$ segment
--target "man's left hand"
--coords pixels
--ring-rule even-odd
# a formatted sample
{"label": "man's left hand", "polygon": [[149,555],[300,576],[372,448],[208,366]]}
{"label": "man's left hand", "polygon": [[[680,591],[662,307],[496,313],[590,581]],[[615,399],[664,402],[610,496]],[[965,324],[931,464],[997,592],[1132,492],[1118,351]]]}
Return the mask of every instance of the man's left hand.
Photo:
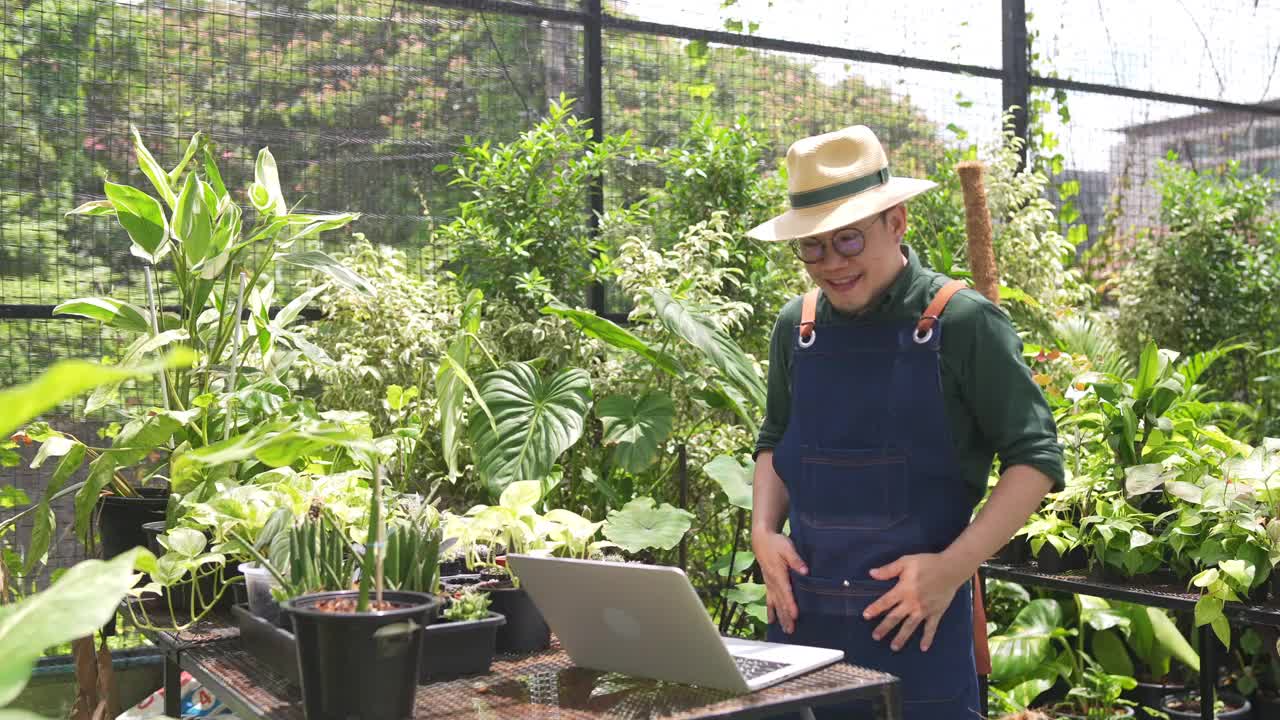
{"label": "man's left hand", "polygon": [[956,564],[941,554],[918,554],[904,556],[889,565],[873,569],[870,575],[877,580],[897,579],[896,585],[864,610],[864,619],[870,620],[885,615],[872,635],[877,642],[887,637],[898,627],[891,646],[895,652],[902,649],[917,629],[923,626],[921,652],[929,650],[942,616],[949,606],[958,588],[969,578],[972,573],[960,574]]}

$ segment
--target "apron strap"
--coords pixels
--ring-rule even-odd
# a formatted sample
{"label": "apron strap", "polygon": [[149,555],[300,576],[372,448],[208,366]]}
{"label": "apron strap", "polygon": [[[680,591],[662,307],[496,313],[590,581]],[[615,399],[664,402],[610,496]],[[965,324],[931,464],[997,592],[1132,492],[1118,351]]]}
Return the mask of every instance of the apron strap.
{"label": "apron strap", "polygon": [[816,306],[818,297],[820,290],[816,288],[806,293],[803,297],[802,302],[802,306],[801,321],[799,327],[799,334],[802,341],[808,343],[813,335],[814,331],[816,316]]}
{"label": "apron strap", "polygon": [[973,589],[973,629],[976,667],[978,675],[989,676],[992,670],[986,623],[987,623],[983,597],[982,579],[980,573],[975,575]]}
{"label": "apron strap", "polygon": [[967,288],[968,284],[962,280],[952,280],[943,286],[931,302],[917,323],[916,333],[918,337],[923,337],[931,331],[951,298],[959,291]]}

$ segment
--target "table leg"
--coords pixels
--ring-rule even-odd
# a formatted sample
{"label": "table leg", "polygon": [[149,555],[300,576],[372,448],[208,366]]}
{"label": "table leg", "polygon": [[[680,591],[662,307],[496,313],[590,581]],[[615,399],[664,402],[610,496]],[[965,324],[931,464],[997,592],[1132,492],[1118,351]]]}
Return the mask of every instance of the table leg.
{"label": "table leg", "polygon": [[811,707],[803,707],[799,713],[801,720],[816,720],[815,716]]}
{"label": "table leg", "polygon": [[902,716],[901,697],[899,684],[894,682],[882,689],[882,698],[883,716],[884,720],[902,720]]}
{"label": "table leg", "polygon": [[164,713],[171,718],[181,718],[181,670],[175,653],[165,653],[163,674],[165,695],[164,700]]}

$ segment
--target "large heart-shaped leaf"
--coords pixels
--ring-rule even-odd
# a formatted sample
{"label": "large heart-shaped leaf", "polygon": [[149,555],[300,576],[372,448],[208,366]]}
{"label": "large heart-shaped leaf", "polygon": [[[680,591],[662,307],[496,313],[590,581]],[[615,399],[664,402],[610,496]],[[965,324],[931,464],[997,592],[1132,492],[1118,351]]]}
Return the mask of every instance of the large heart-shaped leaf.
{"label": "large heart-shaped leaf", "polygon": [[114,615],[122,598],[135,581],[134,568],[136,558],[147,551],[138,549],[123,554],[109,561],[89,560],[76,564],[47,589],[4,608],[0,613],[0,707],[12,702],[26,685],[35,662],[47,648],[73,639],[92,634]]}
{"label": "large heart-shaped leaf", "polygon": [[557,305],[542,308],[543,313],[556,315],[570,321],[585,334],[620,349],[629,351],[645,359],[663,371],[673,376],[680,376],[684,371],[676,360],[669,355],[653,348],[641,339],[618,325],[589,311],[579,310]]}
{"label": "large heart-shaped leaf", "polygon": [[1052,639],[1062,624],[1062,611],[1058,603],[1050,599],[1036,599],[1027,604],[1018,614],[1006,632],[990,638],[992,669],[991,682],[1001,684],[1020,681],[1033,675],[1039,667],[1049,659],[1052,648]]}
{"label": "large heart-shaped leaf", "polygon": [[529,364],[512,363],[482,377],[479,386],[480,395],[493,416],[493,424],[484,416],[472,417],[468,429],[473,444],[472,455],[477,469],[492,494],[497,495],[510,483],[519,480],[541,480],[550,472],[557,458],[582,436],[589,403],[590,377],[586,371],[576,368],[564,369],[548,380],[542,379]]}
{"label": "large heart-shaped leaf", "polygon": [[1119,628],[1127,632],[1131,624],[1130,619],[1127,614],[1122,611],[1114,609],[1106,600],[1091,596],[1081,595],[1077,597],[1080,604],[1081,619],[1095,630],[1101,631],[1113,628]]}
{"label": "large heart-shaped leaf", "polygon": [[620,510],[610,511],[603,531],[606,538],[618,544],[624,551],[636,553],[649,548],[670,549],[677,545],[691,526],[693,515],[687,511],[676,508],[666,503],[658,507],[653,498],[641,496],[629,502]]}
{"label": "large heart-shaped leaf", "polygon": [[105,325],[139,333],[148,333],[151,329],[147,319],[148,313],[138,306],[111,298],[94,297],[69,300],[58,305],[53,311],[53,315],[72,315],[97,320]]}
{"label": "large heart-shaped leaf", "polygon": [[754,464],[749,458],[744,462],[728,455],[719,455],[703,467],[704,472],[721,486],[732,505],[749,510],[752,508],[752,496]]}
{"label": "large heart-shaped leaf", "polygon": [[603,441],[606,445],[615,445],[614,462],[631,473],[641,473],[656,459],[659,444],[665,440],[671,431],[675,410],[670,397],[665,393],[654,390],[637,399],[631,396],[615,395],[601,400],[597,406],[597,413],[601,418],[604,430]]}
{"label": "large heart-shaped leaf", "polygon": [[168,250],[169,224],[160,202],[133,187],[105,182],[105,193],[115,208],[117,220],[127,232],[133,242],[130,250],[132,254],[152,264],[157,263]]}
{"label": "large heart-shaped leaf", "polygon": [[766,393],[765,384],[747,353],[709,320],[694,312],[660,290],[653,289],[651,293],[658,318],[667,329],[700,351],[736,389],[743,393],[759,409],[764,408]]}

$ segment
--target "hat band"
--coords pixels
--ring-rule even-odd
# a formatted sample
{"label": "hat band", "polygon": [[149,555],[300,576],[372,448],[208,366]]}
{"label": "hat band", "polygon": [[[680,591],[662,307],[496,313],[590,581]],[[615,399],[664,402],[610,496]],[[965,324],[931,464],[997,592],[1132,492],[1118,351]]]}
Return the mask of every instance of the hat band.
{"label": "hat band", "polygon": [[853,179],[823,188],[797,193],[789,194],[790,204],[793,209],[805,208],[823,204],[835,200],[854,195],[884,184],[888,182],[890,178],[889,168],[885,167],[873,174]]}

